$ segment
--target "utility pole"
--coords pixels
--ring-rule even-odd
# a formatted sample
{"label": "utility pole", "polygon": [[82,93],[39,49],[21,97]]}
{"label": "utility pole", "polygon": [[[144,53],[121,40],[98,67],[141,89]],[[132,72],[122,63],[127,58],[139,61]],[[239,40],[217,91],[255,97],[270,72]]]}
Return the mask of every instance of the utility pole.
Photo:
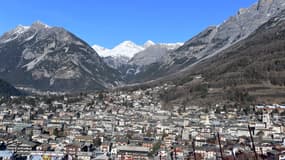
{"label": "utility pole", "polygon": [[111,138],[112,136],[111,141],[110,143],[109,146],[108,154],[107,154],[110,160],[111,158],[112,160],[112,150],[114,138],[114,121],[116,121],[112,118],[111,122],[112,128],[112,135]]}
{"label": "utility pole", "polygon": [[194,160],[197,160],[195,150],[195,139],[193,139],[192,143],[192,147],[194,156]]}
{"label": "utility pole", "polygon": [[260,147],[262,158],[264,160],[265,160],[262,147]]}
{"label": "utility pole", "polygon": [[175,146],[174,151],[174,156],[175,160],[177,160],[177,149],[176,151],[177,148]]}
{"label": "utility pole", "polygon": [[[219,156],[219,154],[217,150],[215,150],[216,156],[216,160],[220,159],[218,158]],[[217,140],[217,135],[214,133],[213,135],[215,140]],[[215,143],[216,145],[216,142]]]}
{"label": "utility pole", "polygon": [[255,146],[254,141],[251,130],[251,128],[248,124],[248,129],[249,131],[252,144],[252,148],[254,152],[255,156],[255,160],[258,160],[258,157]]}
{"label": "utility pole", "polygon": [[232,148],[231,152],[234,159],[235,160],[236,160],[236,157]]}
{"label": "utility pole", "polygon": [[217,133],[218,139],[220,152],[221,158],[223,160],[224,160],[223,156],[222,145],[221,147],[220,135],[218,131]]}
{"label": "utility pole", "polygon": [[172,152],[171,150],[170,155],[171,160],[174,160],[173,155],[173,150]]}

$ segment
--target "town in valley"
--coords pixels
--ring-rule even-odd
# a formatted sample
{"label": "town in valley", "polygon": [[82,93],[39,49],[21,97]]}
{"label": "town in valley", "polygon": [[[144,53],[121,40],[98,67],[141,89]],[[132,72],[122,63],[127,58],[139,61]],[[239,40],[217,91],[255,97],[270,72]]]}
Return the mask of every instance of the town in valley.
{"label": "town in valley", "polygon": [[155,159],[177,159],[181,160],[200,159],[252,159],[256,156],[260,159],[281,159],[285,157],[284,125],[285,115],[285,106],[276,104],[252,105],[244,108],[229,107],[219,104],[214,104],[210,107],[181,105],[173,106],[169,109],[164,107],[160,97],[161,90],[167,90],[170,86],[166,84],[158,87],[127,91],[116,91],[71,95],[52,95],[17,97],[6,97],[1,99],[0,120],[0,133],[1,147],[0,156],[4,159],[36,159],[43,157],[54,159],[78,159],[82,160],[101,159],[112,159],[116,160],[127,159],[138,159],[142,160]]}

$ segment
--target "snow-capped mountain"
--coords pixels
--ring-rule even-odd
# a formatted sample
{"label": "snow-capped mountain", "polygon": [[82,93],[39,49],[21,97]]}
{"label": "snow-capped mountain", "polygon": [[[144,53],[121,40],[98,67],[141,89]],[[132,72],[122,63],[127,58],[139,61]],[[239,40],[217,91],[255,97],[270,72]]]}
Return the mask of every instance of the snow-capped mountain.
{"label": "snow-capped mountain", "polygon": [[143,50],[144,50],[144,48],[138,45],[133,42],[129,41],[125,41],[116,46],[112,49],[105,48],[101,46],[97,45],[93,45],[93,49],[100,55],[106,64],[110,67],[118,70],[122,72],[121,70],[122,68],[126,68],[128,65],[128,61],[137,53]]}
{"label": "snow-capped mountain", "polygon": [[[140,66],[145,65],[147,65],[154,62],[163,55],[169,50],[175,49],[181,46],[184,43],[159,43],[157,44],[150,40],[147,40],[142,46],[138,45],[131,41],[125,41],[121,43],[112,49],[105,48],[101,46],[97,45],[93,45],[93,49],[103,58],[104,62],[114,69],[118,69],[122,74],[131,67],[132,68],[136,65]],[[138,57],[140,58],[135,58]]]}
{"label": "snow-capped mountain", "polygon": [[1,78],[19,87],[25,87],[43,90],[66,91],[83,91],[104,88],[118,84],[120,80],[119,72],[109,67],[88,44],[63,28],[56,27],[52,27],[40,22],[36,22],[29,26],[19,26],[0,37],[0,78]]}
{"label": "snow-capped mountain", "polygon": [[103,57],[107,57],[111,55],[108,55],[110,51],[111,50],[98,45],[93,45],[92,48],[97,52],[99,56]]}
{"label": "snow-capped mountain", "polygon": [[149,40],[145,42],[143,46],[145,49],[150,47],[156,44],[152,41],[150,40]]}
{"label": "snow-capped mountain", "polygon": [[158,45],[167,49],[175,49],[184,44],[182,43],[157,43],[157,44],[150,40],[147,40],[142,46],[138,45],[131,41],[125,41],[116,46],[112,49],[110,49],[97,45],[93,45],[92,48],[102,57],[123,57],[131,59],[132,58],[138,53],[143,51],[148,48],[153,46]]}
{"label": "snow-capped mountain", "polygon": [[97,45],[94,45],[93,48],[101,57],[107,57],[111,56],[112,57],[124,57],[131,58],[137,53],[145,49],[144,47],[138,45],[131,41],[124,41],[112,49],[108,49]]}

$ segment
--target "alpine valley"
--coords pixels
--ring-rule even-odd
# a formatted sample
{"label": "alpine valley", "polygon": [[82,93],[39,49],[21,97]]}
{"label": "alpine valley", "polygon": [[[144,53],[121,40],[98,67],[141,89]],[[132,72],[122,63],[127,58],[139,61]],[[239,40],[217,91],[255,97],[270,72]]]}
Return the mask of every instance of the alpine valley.
{"label": "alpine valley", "polygon": [[[30,26],[20,25],[0,36],[0,160],[155,160],[285,160],[285,0],[259,0],[248,8],[239,9],[237,13],[216,26],[209,26],[196,35],[183,42],[156,42],[157,36],[162,39],[179,37],[177,30],[184,36],[188,35],[188,26],[184,28],[178,28],[187,23],[192,25],[190,14],[200,22],[204,20],[209,24],[221,11],[225,15],[233,6],[251,3],[255,0],[217,1],[158,1],[83,1],[42,1],[38,5],[36,0],[21,1],[2,1],[1,5],[6,17],[21,16]],[[31,14],[41,17],[51,24],[61,23],[74,29],[89,32],[81,34],[89,41],[101,42],[107,45],[119,39],[119,44],[113,47],[108,47],[97,44],[89,44],[64,28],[49,25],[39,21],[31,22]],[[9,3],[14,8],[14,12],[5,12],[5,3]],[[219,13],[213,13],[209,10],[215,8],[224,7]],[[201,8],[192,12],[191,7],[201,4]],[[205,17],[203,11],[212,16],[205,19],[199,17]],[[137,35],[133,41],[124,38]],[[9,21],[17,21],[11,18],[7,23],[18,24]],[[189,32],[193,32],[195,28],[190,28]]]}
{"label": "alpine valley", "polygon": [[[166,84],[175,84],[175,89],[183,87],[185,91],[177,94],[174,98],[170,98],[170,101],[180,99],[190,98],[187,91],[194,91],[192,82],[199,76],[199,85],[206,86],[205,96],[210,96],[213,90],[220,97],[234,86],[238,90],[242,90],[256,98],[260,93],[247,91],[253,86],[268,89],[268,95],[274,96],[274,90],[284,86],[284,47],[281,43],[285,36],[283,35],[284,29],[283,25],[285,4],[284,0],[260,0],[249,8],[240,9],[238,13],[217,26],[210,26],[184,43],[156,43],[150,40],[146,41],[143,45],[138,45],[131,41],[125,41],[111,49],[96,45],[91,46],[73,34],[63,28],[49,26],[38,21],[29,26],[20,25],[0,37],[0,78],[12,84],[18,88],[29,90],[72,92],[93,91],[105,89],[151,86]],[[271,46],[263,49],[260,45],[264,43]],[[267,64],[258,65],[262,61]],[[260,70],[267,70],[267,72],[260,72]],[[247,87],[240,89],[241,85]],[[193,92],[194,98],[198,99]]]}

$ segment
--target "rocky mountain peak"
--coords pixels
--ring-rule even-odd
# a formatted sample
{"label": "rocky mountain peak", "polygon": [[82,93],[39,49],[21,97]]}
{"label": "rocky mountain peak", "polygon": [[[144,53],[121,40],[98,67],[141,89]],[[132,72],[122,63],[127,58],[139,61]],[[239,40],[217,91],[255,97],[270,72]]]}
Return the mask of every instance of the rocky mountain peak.
{"label": "rocky mountain peak", "polygon": [[134,42],[127,40],[128,41],[124,41],[117,46],[115,47],[125,46],[132,47],[133,46],[137,46]]}
{"label": "rocky mountain peak", "polygon": [[256,6],[256,10],[261,10],[262,12],[262,10],[266,12],[271,12],[276,13],[275,11],[277,10],[284,9],[285,3],[285,1],[283,0],[259,0]]}
{"label": "rocky mountain peak", "polygon": [[274,0],[259,0],[258,2],[257,9],[260,9],[260,7],[268,5],[271,5],[272,4]]}
{"label": "rocky mountain peak", "polygon": [[[83,90],[100,89],[118,84],[121,80],[118,72],[115,70],[107,66],[91,47],[85,42],[73,34],[63,28],[55,27],[51,27],[39,21],[37,21],[30,26],[32,27],[19,26],[0,37],[0,78],[10,82],[15,85],[25,88],[32,88],[42,90],[50,90],[57,91],[61,90],[68,91],[72,90],[77,91]],[[75,83],[77,87],[73,87]]]}
{"label": "rocky mountain peak", "polygon": [[14,30],[14,31],[18,31],[22,32],[27,30],[31,27],[30,26],[18,25]]}
{"label": "rocky mountain peak", "polygon": [[155,43],[153,41],[149,40],[145,42],[143,46],[145,47],[143,48],[147,48],[151,46],[155,45]]}
{"label": "rocky mountain peak", "polygon": [[145,49],[143,47],[138,45],[131,41],[125,41],[121,43],[120,44],[113,48],[110,54],[110,56],[115,56],[122,55],[126,57],[131,58],[137,53]]}
{"label": "rocky mountain peak", "polygon": [[238,15],[241,15],[247,12],[249,10],[245,8],[240,8],[238,12]]}
{"label": "rocky mountain peak", "polygon": [[50,26],[40,21],[36,21],[30,26],[33,28],[41,29],[44,28],[52,28]]}

